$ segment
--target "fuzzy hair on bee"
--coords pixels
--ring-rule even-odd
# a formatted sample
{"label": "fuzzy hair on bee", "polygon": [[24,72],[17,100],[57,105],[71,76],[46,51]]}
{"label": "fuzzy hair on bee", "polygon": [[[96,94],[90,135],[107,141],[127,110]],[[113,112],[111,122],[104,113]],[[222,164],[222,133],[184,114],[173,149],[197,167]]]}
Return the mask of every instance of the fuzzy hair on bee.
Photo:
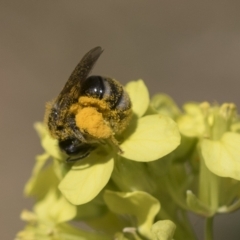
{"label": "fuzzy hair on bee", "polygon": [[104,141],[109,141],[122,152],[114,135],[122,132],[127,126],[131,118],[132,112],[130,99],[127,93],[119,82],[111,78],[94,75],[95,76],[88,76],[94,65],[104,50],[100,47],[95,47],[87,53],[83,57],[70,76],[64,87],[56,99],[46,104],[45,122],[52,137],[58,140],[59,148],[68,155],[67,162],[73,162],[87,157],[91,152],[95,148]]}

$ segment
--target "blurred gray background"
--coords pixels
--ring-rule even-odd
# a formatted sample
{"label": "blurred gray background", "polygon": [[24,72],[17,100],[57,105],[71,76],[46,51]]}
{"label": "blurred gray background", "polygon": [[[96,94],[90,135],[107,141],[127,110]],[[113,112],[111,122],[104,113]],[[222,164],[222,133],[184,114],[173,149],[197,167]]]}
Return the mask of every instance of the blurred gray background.
{"label": "blurred gray background", "polygon": [[[0,70],[1,96],[0,107],[1,114],[0,123],[0,152],[1,156],[0,179],[1,194],[0,199],[0,239],[6,240],[13,239],[17,231],[23,228],[24,224],[19,218],[20,212],[25,208],[31,209],[31,201],[24,198],[23,193],[23,188],[32,171],[35,155],[42,153],[38,138],[32,127],[34,122],[43,120],[45,102],[54,98],[59,92],[72,71],[83,55],[89,50],[98,45],[102,46],[105,50],[92,73],[110,76],[120,80],[124,85],[127,81],[140,78],[144,79],[152,94],[159,92],[164,92],[172,96],[179,105],[188,100],[217,102],[232,101],[240,105],[239,91],[240,83],[240,0],[200,1],[171,0],[167,1],[109,1],[83,1],[77,0],[65,1],[61,0],[50,1],[44,0],[38,1],[0,0]],[[215,229],[216,239],[240,239],[240,213],[235,213],[227,216],[219,216],[215,221]],[[194,219],[193,224],[196,229],[201,229],[202,225],[201,219]],[[202,230],[197,230],[199,239],[202,239]]]}

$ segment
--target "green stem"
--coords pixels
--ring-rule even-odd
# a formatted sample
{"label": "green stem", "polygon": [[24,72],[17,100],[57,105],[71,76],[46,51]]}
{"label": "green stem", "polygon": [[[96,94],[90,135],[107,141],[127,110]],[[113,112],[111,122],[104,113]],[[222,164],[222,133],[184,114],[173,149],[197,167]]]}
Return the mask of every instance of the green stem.
{"label": "green stem", "polygon": [[200,160],[200,164],[201,164],[200,168],[199,185],[199,199],[208,206],[214,211],[218,211],[217,210],[219,206],[220,188],[221,182],[221,178],[210,171],[207,167],[202,156],[201,157],[201,152],[199,149]]}
{"label": "green stem", "polygon": [[213,217],[209,217],[211,218],[206,218],[205,223],[205,227],[204,240],[213,240]]}

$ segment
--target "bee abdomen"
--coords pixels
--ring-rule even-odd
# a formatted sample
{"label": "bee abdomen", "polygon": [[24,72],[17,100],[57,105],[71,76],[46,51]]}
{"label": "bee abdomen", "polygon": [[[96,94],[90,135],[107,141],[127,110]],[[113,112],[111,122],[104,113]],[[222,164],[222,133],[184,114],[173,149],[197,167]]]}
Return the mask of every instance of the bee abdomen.
{"label": "bee abdomen", "polygon": [[95,98],[102,99],[105,91],[105,88],[103,80],[101,76],[90,76],[84,81],[81,87],[81,91],[80,96],[86,96]]}
{"label": "bee abdomen", "polygon": [[115,108],[117,109],[115,110],[127,110],[131,108],[131,102],[129,96],[126,92],[127,91],[123,91],[121,97],[119,97],[119,101],[117,103]]}
{"label": "bee abdomen", "polygon": [[82,85],[81,89],[81,93],[80,96],[86,96],[95,98],[106,101],[107,102],[110,109],[127,109],[131,107],[129,103],[130,102],[129,98],[127,94],[123,89],[123,88],[116,80],[99,76],[91,76],[86,79],[86,80]]}

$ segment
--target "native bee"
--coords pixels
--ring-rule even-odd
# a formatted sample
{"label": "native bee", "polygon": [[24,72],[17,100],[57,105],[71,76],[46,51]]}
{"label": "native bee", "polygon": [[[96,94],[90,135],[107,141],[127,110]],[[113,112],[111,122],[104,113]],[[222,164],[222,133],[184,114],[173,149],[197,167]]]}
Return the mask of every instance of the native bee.
{"label": "native bee", "polygon": [[82,159],[89,155],[91,151],[104,141],[109,141],[120,149],[114,135],[120,133],[125,129],[129,122],[131,117],[131,100],[121,84],[117,81],[108,77],[96,76],[88,76],[94,65],[104,50],[100,47],[95,47],[87,53],[83,57],[70,76],[64,87],[57,98],[53,101],[47,104],[45,118],[46,124],[52,137],[58,140],[59,147],[68,155],[67,161],[70,162]]}

